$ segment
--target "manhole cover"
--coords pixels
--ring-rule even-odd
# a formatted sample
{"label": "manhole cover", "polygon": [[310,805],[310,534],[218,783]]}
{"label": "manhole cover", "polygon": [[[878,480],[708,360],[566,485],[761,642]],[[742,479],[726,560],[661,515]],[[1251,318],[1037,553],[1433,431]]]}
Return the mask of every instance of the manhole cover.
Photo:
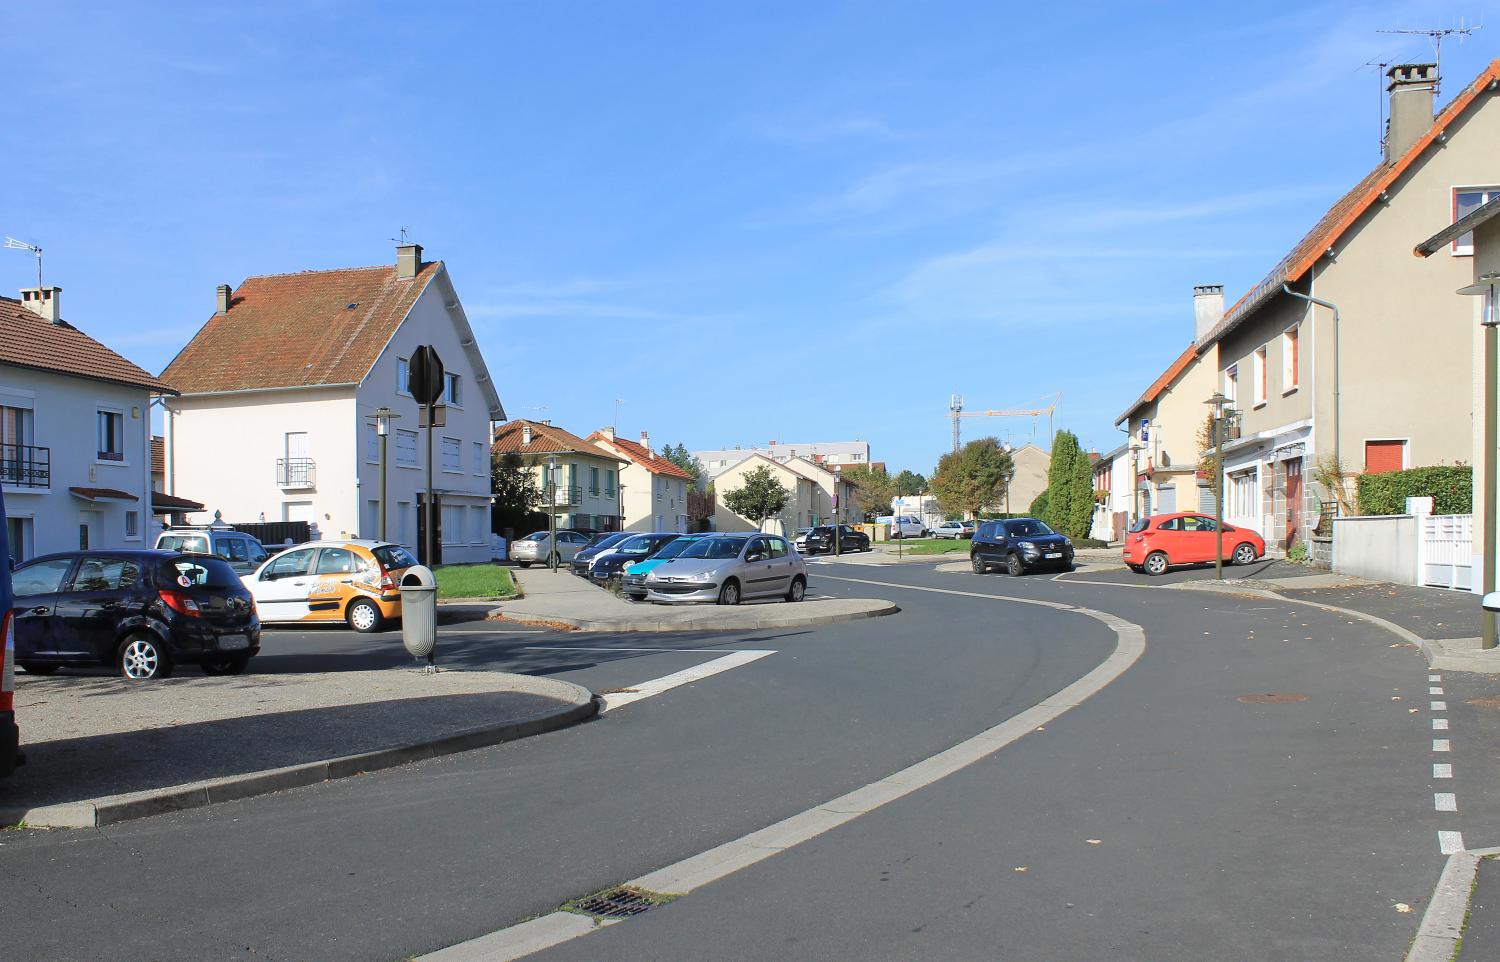
{"label": "manhole cover", "polygon": [[571,903],[566,907],[575,911],[598,917],[611,918],[627,918],[644,912],[668,901],[669,897],[644,892],[623,887],[618,887]]}
{"label": "manhole cover", "polygon": [[1306,701],[1308,696],[1300,694],[1284,693],[1254,693],[1240,696],[1236,699],[1240,702],[1250,704],[1282,704]]}
{"label": "manhole cover", "polygon": [[1466,704],[1472,705],[1478,707],[1500,709],[1500,698],[1492,697],[1481,697],[1466,701]]}

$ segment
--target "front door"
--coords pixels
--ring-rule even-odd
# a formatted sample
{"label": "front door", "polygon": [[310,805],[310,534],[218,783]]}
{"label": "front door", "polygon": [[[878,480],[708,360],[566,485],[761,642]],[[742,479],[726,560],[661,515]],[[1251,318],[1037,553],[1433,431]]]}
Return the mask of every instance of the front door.
{"label": "front door", "polygon": [[749,597],[767,594],[774,591],[778,580],[774,567],[776,562],[772,559],[768,537],[755,537],[747,546],[745,553],[745,564],[742,569],[743,585],[743,596]]}
{"label": "front door", "polygon": [[84,551],[99,547],[102,528],[101,513],[96,510],[82,510],[79,515],[80,520],[79,529],[79,550]]}
{"label": "front door", "polygon": [[57,651],[60,656],[89,656],[106,660],[112,656],[117,627],[121,620],[132,614],[126,597],[139,585],[141,574],[135,562],[126,558],[90,555],[82,558],[71,581],[57,597],[54,614],[57,625]]}
{"label": "front door", "polygon": [[14,637],[17,661],[25,661],[27,656],[37,654],[48,656],[55,655],[57,650],[57,623],[53,615],[58,596],[74,563],[70,556],[35,562],[16,571],[13,578],[14,610]]}
{"label": "front door", "polygon": [[1286,461],[1286,524],[1285,547],[1289,549],[1300,539],[1303,494],[1303,459],[1299,457]]}
{"label": "front door", "polygon": [[252,589],[257,608],[263,621],[280,622],[305,620],[309,613],[308,601],[311,583],[311,568],[316,549],[304,548],[285,552],[264,566]]}

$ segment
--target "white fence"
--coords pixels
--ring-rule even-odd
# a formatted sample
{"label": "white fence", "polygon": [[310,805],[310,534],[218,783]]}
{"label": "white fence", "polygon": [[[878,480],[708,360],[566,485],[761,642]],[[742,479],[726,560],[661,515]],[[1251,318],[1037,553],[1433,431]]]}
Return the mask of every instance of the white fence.
{"label": "white fence", "polygon": [[1472,515],[1419,515],[1420,527],[1418,566],[1419,584],[1466,591],[1472,588],[1473,545],[1472,540],[1473,521]]}
{"label": "white fence", "polygon": [[1407,515],[1342,517],[1333,519],[1333,570],[1338,573],[1401,584],[1422,585],[1468,591],[1472,584],[1472,515]]}

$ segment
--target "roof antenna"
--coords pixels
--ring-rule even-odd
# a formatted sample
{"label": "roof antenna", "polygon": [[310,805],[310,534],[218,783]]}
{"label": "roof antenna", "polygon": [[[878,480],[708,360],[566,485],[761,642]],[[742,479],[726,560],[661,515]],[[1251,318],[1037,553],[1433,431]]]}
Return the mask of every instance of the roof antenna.
{"label": "roof antenna", "polygon": [[1438,84],[1434,84],[1434,97],[1438,95],[1442,76],[1441,65],[1441,45],[1448,36],[1457,36],[1460,44],[1470,35],[1482,28],[1483,23],[1471,27],[1466,25],[1461,17],[1458,26],[1450,28],[1416,29],[1383,29],[1376,32],[1399,35],[1423,35],[1428,37],[1434,51],[1434,58],[1438,76]]}
{"label": "roof antenna", "polygon": [[43,251],[40,246],[27,243],[6,235],[3,247],[7,249],[17,249],[30,251],[35,255],[37,263],[37,285],[39,289],[43,286],[42,282],[43,274]]}
{"label": "roof antenna", "polygon": [[408,228],[404,226],[399,228],[399,238],[389,238],[388,240],[394,241],[404,246],[409,244],[409,235]]}
{"label": "roof antenna", "polygon": [[611,427],[612,431],[617,431],[618,416],[619,410],[619,406],[624,403],[623,399],[616,398],[614,401],[614,415]]}
{"label": "roof antenna", "polygon": [[1377,89],[1377,112],[1378,152],[1383,156],[1385,148],[1386,128],[1386,118],[1385,114],[1386,102],[1383,77],[1386,68],[1395,62],[1390,60],[1382,61],[1372,59],[1368,61],[1359,68],[1361,70],[1372,67],[1376,69]]}

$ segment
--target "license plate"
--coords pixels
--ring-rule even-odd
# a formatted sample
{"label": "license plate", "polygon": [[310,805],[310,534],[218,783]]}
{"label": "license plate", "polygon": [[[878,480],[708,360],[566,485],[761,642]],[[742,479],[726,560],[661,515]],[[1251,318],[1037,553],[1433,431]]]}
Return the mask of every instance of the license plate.
{"label": "license plate", "polygon": [[1061,556],[1060,552],[1050,552],[1043,555],[1047,558],[1051,559],[1060,558]]}
{"label": "license plate", "polygon": [[234,650],[245,649],[249,647],[249,642],[248,638],[242,635],[225,635],[220,637],[219,642],[219,648],[222,650]]}

